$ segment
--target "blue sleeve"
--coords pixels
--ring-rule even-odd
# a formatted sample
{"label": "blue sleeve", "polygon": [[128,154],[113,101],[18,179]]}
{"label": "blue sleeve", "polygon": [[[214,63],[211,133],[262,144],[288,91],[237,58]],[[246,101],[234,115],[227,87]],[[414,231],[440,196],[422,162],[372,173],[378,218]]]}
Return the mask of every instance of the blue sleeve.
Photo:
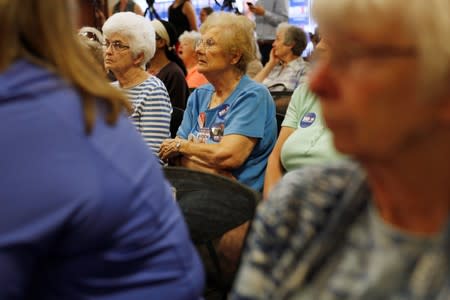
{"label": "blue sleeve", "polygon": [[237,94],[236,99],[230,108],[226,121],[224,135],[237,134],[253,138],[263,138],[265,131],[265,124],[270,108],[268,103],[274,103],[267,89],[260,85],[246,86],[246,89]]}

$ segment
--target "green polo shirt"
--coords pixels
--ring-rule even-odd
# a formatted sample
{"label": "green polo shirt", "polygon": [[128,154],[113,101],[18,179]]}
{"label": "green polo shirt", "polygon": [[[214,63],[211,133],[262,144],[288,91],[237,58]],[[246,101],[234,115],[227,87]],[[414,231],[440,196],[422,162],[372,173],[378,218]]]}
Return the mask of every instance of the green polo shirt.
{"label": "green polo shirt", "polygon": [[343,158],[343,156],[335,150],[333,143],[331,131],[326,127],[322,117],[320,104],[317,98],[308,88],[305,83],[295,90],[291,98],[282,126],[296,129],[288,138],[285,142],[281,150],[281,161],[287,172],[309,164],[315,164],[333,161]]}

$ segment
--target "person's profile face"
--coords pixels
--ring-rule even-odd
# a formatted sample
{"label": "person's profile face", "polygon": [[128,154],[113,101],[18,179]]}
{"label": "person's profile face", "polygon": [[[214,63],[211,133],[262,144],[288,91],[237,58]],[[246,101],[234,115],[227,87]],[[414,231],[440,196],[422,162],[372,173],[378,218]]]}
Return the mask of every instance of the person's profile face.
{"label": "person's profile face", "polygon": [[200,22],[200,23],[204,23],[204,22],[208,16],[208,15],[204,9],[203,8],[200,12],[199,16]]}

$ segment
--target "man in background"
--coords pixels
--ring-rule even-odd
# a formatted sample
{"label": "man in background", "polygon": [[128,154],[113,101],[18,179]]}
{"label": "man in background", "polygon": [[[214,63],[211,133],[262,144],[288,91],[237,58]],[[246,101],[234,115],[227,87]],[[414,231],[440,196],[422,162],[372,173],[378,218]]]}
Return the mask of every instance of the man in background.
{"label": "man in background", "polygon": [[262,57],[261,61],[263,65],[269,60],[270,54],[275,37],[278,24],[288,21],[288,0],[259,0],[254,4],[251,2],[247,2],[248,7],[251,12],[255,14],[255,19],[258,44]]}

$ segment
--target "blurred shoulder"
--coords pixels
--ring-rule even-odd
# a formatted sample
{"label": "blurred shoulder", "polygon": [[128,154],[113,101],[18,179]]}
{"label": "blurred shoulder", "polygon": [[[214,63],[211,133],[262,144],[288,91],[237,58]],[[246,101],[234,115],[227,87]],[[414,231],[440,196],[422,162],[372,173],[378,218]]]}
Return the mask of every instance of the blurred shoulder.
{"label": "blurred shoulder", "polygon": [[281,211],[293,209],[297,210],[301,207],[307,206],[318,207],[333,207],[341,199],[348,189],[352,189],[354,185],[360,185],[365,184],[365,174],[358,164],[351,161],[344,161],[325,166],[310,166],[301,168],[294,171],[288,172],[270,194],[268,201],[269,210]]}

